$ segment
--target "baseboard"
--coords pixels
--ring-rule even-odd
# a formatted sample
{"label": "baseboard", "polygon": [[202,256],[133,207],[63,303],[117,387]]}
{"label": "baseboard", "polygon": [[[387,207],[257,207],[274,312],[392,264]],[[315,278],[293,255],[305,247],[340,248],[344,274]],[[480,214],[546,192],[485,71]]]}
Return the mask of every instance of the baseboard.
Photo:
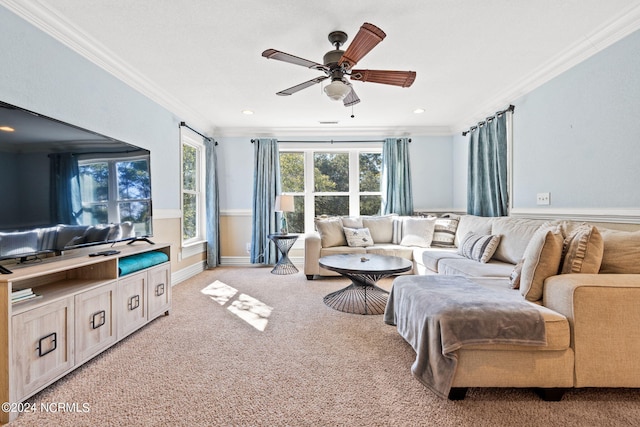
{"label": "baseboard", "polygon": [[[252,267],[260,267],[264,265],[260,264],[251,264],[249,256],[222,256],[221,259],[221,266]],[[304,257],[290,257],[290,259],[299,269],[304,263]]]}
{"label": "baseboard", "polygon": [[177,271],[172,273],[171,278],[172,282],[172,286],[174,286],[206,270],[206,261],[201,261],[190,266]]}

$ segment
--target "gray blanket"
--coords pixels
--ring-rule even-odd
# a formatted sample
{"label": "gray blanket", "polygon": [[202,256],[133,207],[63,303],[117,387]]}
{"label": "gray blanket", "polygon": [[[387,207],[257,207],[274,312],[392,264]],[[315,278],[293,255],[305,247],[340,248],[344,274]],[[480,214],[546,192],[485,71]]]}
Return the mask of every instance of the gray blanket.
{"label": "gray blanket", "polygon": [[457,350],[467,345],[496,343],[538,346],[546,345],[546,332],[543,318],[539,311],[515,294],[511,295],[508,290],[502,291],[481,286],[461,276],[403,276],[395,279],[388,300],[384,316],[385,323],[397,326],[398,333],[416,350],[416,359],[411,368],[413,375],[442,398],[448,398],[457,365]]}

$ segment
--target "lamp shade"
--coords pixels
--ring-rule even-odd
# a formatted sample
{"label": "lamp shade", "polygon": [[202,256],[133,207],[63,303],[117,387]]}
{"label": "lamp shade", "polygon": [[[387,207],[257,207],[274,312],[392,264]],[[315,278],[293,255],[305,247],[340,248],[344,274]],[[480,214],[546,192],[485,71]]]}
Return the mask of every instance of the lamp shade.
{"label": "lamp shade", "polygon": [[280,212],[294,212],[294,196],[290,195],[277,195],[275,202],[275,211]]}
{"label": "lamp shade", "polygon": [[335,80],[325,87],[324,90],[328,97],[333,100],[337,101],[342,100],[351,92],[351,87],[343,82],[339,80]]}

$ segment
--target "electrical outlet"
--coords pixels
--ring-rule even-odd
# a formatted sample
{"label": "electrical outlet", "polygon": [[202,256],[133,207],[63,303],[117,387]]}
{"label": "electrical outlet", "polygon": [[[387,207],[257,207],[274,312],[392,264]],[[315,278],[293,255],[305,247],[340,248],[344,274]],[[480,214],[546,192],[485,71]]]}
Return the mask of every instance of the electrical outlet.
{"label": "electrical outlet", "polygon": [[251,252],[251,243],[247,242],[246,245],[246,251],[249,255]]}
{"label": "electrical outlet", "polygon": [[544,192],[546,193],[538,193],[537,196],[537,205],[550,205],[550,193],[548,192]]}

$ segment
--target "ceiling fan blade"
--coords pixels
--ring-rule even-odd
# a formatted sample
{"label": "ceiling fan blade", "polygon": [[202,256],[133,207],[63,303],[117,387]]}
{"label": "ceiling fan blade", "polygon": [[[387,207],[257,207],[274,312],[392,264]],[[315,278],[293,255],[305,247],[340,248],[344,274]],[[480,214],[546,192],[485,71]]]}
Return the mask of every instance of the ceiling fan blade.
{"label": "ceiling fan blade", "polygon": [[342,56],[337,65],[342,65],[346,63],[346,68],[349,69],[356,65],[361,59],[386,37],[386,34],[380,29],[374,25],[369,23],[364,23],[360,28],[358,32]]}
{"label": "ceiling fan blade", "polygon": [[273,49],[266,49],[262,54],[262,56],[268,59],[273,59],[294,64],[302,66],[307,68],[325,71],[329,69],[322,64],[302,58],[286,53]]}
{"label": "ceiling fan blade", "polygon": [[297,92],[313,85],[321,82],[329,78],[328,76],[321,76],[302,83],[289,88],[276,93],[278,94],[276,95],[285,96],[291,95]]}
{"label": "ceiling fan blade", "polygon": [[404,87],[408,87],[412,85],[416,78],[416,72],[412,71],[401,71],[379,70],[352,70],[350,77],[351,80],[392,85]]}
{"label": "ceiling fan blade", "polygon": [[352,88],[348,95],[344,98],[343,103],[345,107],[353,106],[354,105],[360,102],[360,100],[354,89]]}

